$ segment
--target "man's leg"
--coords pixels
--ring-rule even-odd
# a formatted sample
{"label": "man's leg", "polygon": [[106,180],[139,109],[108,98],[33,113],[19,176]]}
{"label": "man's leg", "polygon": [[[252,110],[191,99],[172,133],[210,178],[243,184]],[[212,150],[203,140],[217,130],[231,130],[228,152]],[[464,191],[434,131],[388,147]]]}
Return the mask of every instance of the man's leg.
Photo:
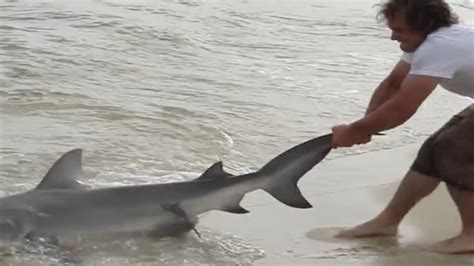
{"label": "man's leg", "polygon": [[459,235],[458,235],[453,238],[445,240],[435,244],[428,249],[435,252],[451,254],[464,253],[474,253],[474,191],[461,191],[455,188],[448,186],[450,194],[457,206],[461,217],[462,225],[462,229]]}
{"label": "man's leg", "polygon": [[457,207],[461,217],[462,225],[462,229],[460,233],[453,238],[442,241],[430,247],[431,251],[450,254],[461,253],[474,253],[474,134],[474,104],[472,109],[467,108],[458,115],[459,119],[458,123],[439,136],[434,151],[436,157],[437,166],[440,176],[443,176],[448,186],[449,192]]}
{"label": "man's leg", "polygon": [[424,197],[430,194],[439,185],[440,181],[439,179],[424,175],[413,170],[409,170],[401,182],[394,196],[385,209],[373,219],[369,221],[351,228],[340,231],[336,236],[346,238],[351,238],[377,236],[395,236],[398,232],[398,227],[403,218],[409,211],[412,207]]}

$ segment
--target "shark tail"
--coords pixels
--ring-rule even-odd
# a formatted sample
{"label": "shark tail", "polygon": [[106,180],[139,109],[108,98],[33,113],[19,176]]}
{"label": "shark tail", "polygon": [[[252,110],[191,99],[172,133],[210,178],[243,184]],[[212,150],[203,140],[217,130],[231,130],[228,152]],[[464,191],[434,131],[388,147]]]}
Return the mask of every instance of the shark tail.
{"label": "shark tail", "polygon": [[264,190],[281,202],[289,206],[297,208],[311,208],[311,205],[302,194],[297,185],[299,179],[303,176],[324,158],[331,151],[331,144],[332,134],[328,134],[305,142],[293,147],[274,158],[259,170],[256,174],[265,178],[262,189]]}

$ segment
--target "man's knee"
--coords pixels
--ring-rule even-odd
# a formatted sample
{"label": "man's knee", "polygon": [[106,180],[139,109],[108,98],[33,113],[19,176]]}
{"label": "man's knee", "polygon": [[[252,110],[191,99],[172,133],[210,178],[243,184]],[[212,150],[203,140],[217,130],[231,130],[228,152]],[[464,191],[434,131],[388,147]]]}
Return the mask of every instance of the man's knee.
{"label": "man's knee", "polygon": [[461,114],[456,115],[431,136],[427,139],[420,149],[411,169],[428,176],[436,177],[459,190],[470,190],[474,191],[474,136],[472,132],[474,132],[474,113]]}
{"label": "man's knee", "polygon": [[[461,198],[463,198],[470,201],[473,205],[473,210],[474,208],[474,189],[468,189],[454,185],[447,184],[447,187],[449,192],[452,197]],[[474,210],[473,213],[474,215]]]}
{"label": "man's knee", "polygon": [[441,181],[439,178],[421,173],[415,170],[411,169],[407,172],[407,173],[405,177],[411,185],[411,186],[416,187],[420,194],[424,194],[424,196],[426,196],[430,194],[437,187]]}

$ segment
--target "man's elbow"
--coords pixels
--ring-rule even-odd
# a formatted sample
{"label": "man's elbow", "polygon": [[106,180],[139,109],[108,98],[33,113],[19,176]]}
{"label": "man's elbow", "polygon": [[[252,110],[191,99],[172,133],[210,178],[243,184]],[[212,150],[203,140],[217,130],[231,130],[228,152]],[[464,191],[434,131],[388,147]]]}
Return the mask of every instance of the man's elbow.
{"label": "man's elbow", "polygon": [[399,77],[389,76],[383,81],[388,88],[389,90],[394,92],[398,91],[401,85],[402,81]]}
{"label": "man's elbow", "polygon": [[413,103],[409,101],[396,101],[393,107],[394,107],[396,113],[399,121],[401,125],[402,124],[411,118],[417,111],[420,105],[418,104]]}

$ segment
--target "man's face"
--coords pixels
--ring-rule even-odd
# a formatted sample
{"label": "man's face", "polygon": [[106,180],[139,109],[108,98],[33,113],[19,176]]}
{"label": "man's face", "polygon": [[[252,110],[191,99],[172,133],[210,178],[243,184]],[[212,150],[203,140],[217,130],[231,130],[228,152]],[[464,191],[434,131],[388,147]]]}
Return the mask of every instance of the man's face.
{"label": "man's face", "polygon": [[392,32],[391,36],[391,40],[395,40],[399,42],[401,50],[408,53],[413,52],[422,44],[426,37],[426,35],[420,32],[417,32],[410,29],[402,15],[397,15],[387,21],[387,25]]}

